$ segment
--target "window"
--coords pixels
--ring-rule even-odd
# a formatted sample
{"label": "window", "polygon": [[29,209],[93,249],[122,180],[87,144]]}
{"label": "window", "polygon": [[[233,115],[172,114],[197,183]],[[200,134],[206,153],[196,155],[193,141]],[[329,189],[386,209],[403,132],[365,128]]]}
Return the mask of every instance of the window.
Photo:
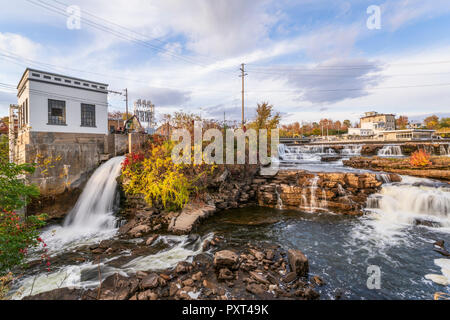
{"label": "window", "polygon": [[81,83],[77,81],[73,82],[77,85],[80,85]]}
{"label": "window", "polygon": [[35,77],[40,77],[40,74],[34,73],[32,73],[32,76]]}
{"label": "window", "polygon": [[48,102],[48,124],[55,125],[66,125],[66,110],[65,101],[53,100],[49,99]]}
{"label": "window", "polygon": [[90,85],[94,88],[97,88],[97,85]]}
{"label": "window", "polygon": [[95,127],[95,105],[83,104],[81,104],[81,126],[90,127]]}
{"label": "window", "polygon": [[71,83],[71,80],[65,80],[65,83]]}
{"label": "window", "polygon": [[87,83],[83,83],[83,86],[89,87],[89,84]]}
{"label": "window", "polygon": [[46,75],[42,76],[46,79],[51,79],[51,77]]}
{"label": "window", "polygon": [[55,76],[54,80],[57,81],[61,81],[61,78],[56,78]]}

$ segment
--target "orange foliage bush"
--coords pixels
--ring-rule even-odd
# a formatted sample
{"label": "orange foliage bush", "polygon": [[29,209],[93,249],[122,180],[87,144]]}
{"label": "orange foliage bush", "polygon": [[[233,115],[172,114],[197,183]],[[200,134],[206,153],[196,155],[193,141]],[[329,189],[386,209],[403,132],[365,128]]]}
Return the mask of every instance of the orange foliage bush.
{"label": "orange foliage bush", "polygon": [[411,156],[409,161],[412,166],[417,167],[421,167],[426,166],[431,164],[430,158],[430,154],[428,153],[424,150],[416,150]]}

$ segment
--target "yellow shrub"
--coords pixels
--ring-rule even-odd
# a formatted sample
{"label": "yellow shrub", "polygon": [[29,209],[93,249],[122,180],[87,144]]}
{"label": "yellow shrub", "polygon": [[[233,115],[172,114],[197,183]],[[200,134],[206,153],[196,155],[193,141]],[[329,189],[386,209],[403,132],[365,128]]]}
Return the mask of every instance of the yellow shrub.
{"label": "yellow shrub", "polygon": [[426,166],[431,164],[430,158],[430,154],[428,153],[424,150],[416,150],[411,156],[409,161],[412,166],[417,167],[421,167]]}

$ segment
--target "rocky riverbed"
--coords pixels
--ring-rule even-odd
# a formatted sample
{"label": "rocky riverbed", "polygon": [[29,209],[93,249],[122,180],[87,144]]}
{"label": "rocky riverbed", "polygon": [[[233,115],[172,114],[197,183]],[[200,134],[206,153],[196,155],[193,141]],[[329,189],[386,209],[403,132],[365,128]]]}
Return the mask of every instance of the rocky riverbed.
{"label": "rocky riverbed", "polygon": [[413,167],[409,164],[409,160],[404,158],[391,158],[373,157],[369,158],[365,157],[353,157],[348,160],[343,160],[343,165],[360,169],[366,169],[376,171],[390,172],[402,175],[407,175],[446,181],[450,181],[450,157],[445,156],[443,157],[437,157],[435,156],[430,159],[432,164],[422,167]]}
{"label": "rocky riverbed", "polygon": [[[96,289],[78,289],[66,287],[25,297],[28,300],[66,299],[97,300],[145,300],[168,299],[184,300],[197,299],[218,299],[222,300],[233,299],[318,299],[320,295],[314,288],[324,285],[325,281],[318,276],[309,276],[309,263],[307,258],[301,251],[292,249],[286,252],[277,245],[268,244],[263,247],[249,243],[244,246],[228,242],[219,236],[203,242],[203,253],[194,256],[192,262],[186,261],[179,262],[176,267],[164,270],[147,270],[137,271],[133,276],[125,276],[119,273],[115,273],[107,277]],[[91,253],[103,259],[112,254],[121,247],[114,241],[106,241],[90,248]],[[145,245],[150,246],[158,236],[151,236],[147,240]],[[198,236],[192,235],[190,240],[195,241]]]}

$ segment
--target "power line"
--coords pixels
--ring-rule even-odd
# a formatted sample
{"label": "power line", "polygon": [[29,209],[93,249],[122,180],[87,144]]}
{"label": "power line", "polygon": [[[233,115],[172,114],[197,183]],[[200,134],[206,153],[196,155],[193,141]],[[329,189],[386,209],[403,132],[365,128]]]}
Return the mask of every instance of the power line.
{"label": "power line", "polygon": [[[169,55],[173,57],[184,61],[188,63],[203,67],[208,67],[208,65],[203,64],[182,56],[175,54],[167,49],[156,46],[135,37],[131,37],[119,31],[111,29],[111,28],[101,24],[95,22],[84,17],[81,18],[81,20],[88,25],[99,30],[106,32],[124,40],[132,42],[160,52],[164,52]],[[69,17],[70,15],[66,13],[66,11],[60,8],[54,6],[45,2],[38,0],[33,1],[31,0],[26,0],[27,2],[56,13],[65,17]],[[227,73],[229,73],[223,70],[218,70],[216,71]]]}
{"label": "power line", "polygon": [[[447,64],[450,64],[450,60],[442,60],[438,61],[415,62],[407,63],[401,63],[375,64],[353,65],[350,66],[346,65],[322,66],[315,66],[314,69],[310,68],[297,68],[290,66],[284,66],[286,67],[280,66],[276,67],[270,66],[253,66],[248,69],[253,71],[251,72],[264,72],[265,69],[266,72],[273,71],[287,72],[294,71],[309,71],[320,70],[318,71],[327,70],[334,70],[338,71],[342,70],[363,69],[378,67],[387,66],[399,66],[422,65]],[[255,70],[251,69],[255,67]],[[262,69],[263,71],[258,71]]]}
{"label": "power line", "polygon": [[301,89],[281,90],[247,90],[247,92],[295,92],[303,90],[307,90],[309,92],[323,92],[346,91],[361,91],[372,90],[395,89],[414,88],[431,87],[435,87],[450,86],[450,83],[443,83],[439,84],[433,84],[411,85],[398,86],[384,87],[361,88],[348,88],[326,89],[305,89],[299,88]]}
{"label": "power line", "polygon": [[[0,56],[9,59],[10,62],[20,65],[26,68],[28,65],[23,63],[17,62],[22,60],[26,63],[30,63],[37,66],[50,69],[57,70],[67,70],[82,73],[97,75],[105,77],[114,78],[120,80],[124,80],[149,85],[153,88],[157,89],[161,89],[182,90],[180,91],[189,90],[198,90],[197,88],[183,87],[184,88],[164,87],[159,87],[150,85],[148,81],[140,80],[132,78],[123,77],[114,75],[91,71],[83,70],[64,66],[60,66],[39,61],[31,59],[26,58],[18,55],[12,52],[2,49],[0,52]],[[208,92],[218,92],[227,93],[230,91],[220,90],[215,90],[211,89],[205,90],[202,89],[201,91]],[[8,54],[1,53],[2,51],[8,53]]]}
{"label": "power line", "polygon": [[[165,45],[169,44],[169,42],[166,42],[161,40],[157,38],[153,38],[149,39],[147,35],[138,32],[134,30],[114,22],[93,14],[83,8],[82,13],[85,14],[89,15],[97,20],[101,20],[109,24],[113,25],[122,29],[128,31],[141,37],[146,41],[155,41]],[[61,5],[67,8],[68,4],[61,1],[54,0],[50,0]],[[213,57],[197,53],[197,55],[210,59],[213,59],[213,58]],[[166,50],[173,53],[171,50],[164,48]],[[214,58],[215,59],[218,60],[217,58]]]}

